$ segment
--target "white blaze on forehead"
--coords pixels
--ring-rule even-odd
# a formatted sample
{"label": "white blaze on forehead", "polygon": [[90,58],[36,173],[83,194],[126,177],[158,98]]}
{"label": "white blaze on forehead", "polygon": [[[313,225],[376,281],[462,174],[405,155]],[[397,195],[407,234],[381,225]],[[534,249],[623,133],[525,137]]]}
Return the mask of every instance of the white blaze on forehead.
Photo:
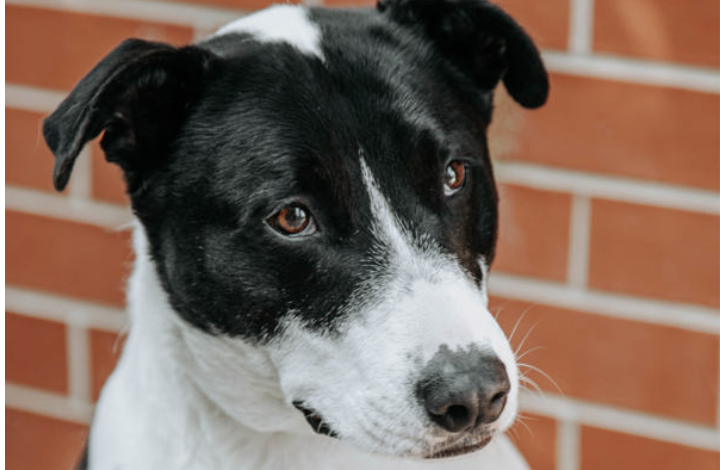
{"label": "white blaze on forehead", "polygon": [[384,196],[383,196],[373,175],[365,160],[361,156],[360,160],[362,171],[363,180],[370,199],[372,213],[375,219],[374,231],[376,236],[382,236],[385,241],[398,257],[409,259],[414,255],[414,251],[408,242],[407,237]]}
{"label": "white blaze on forehead", "polygon": [[235,33],[251,34],[257,41],[274,43],[281,42],[289,44],[305,54],[316,56],[322,60],[325,60],[320,46],[321,40],[321,34],[319,28],[308,17],[306,8],[301,6],[285,5],[277,5],[251,15],[236,20],[220,28],[213,36],[217,36]]}
{"label": "white blaze on forehead", "polygon": [[484,302],[486,308],[489,302],[488,297],[488,279],[489,271],[487,262],[484,256],[480,256],[478,263],[480,267],[482,273],[481,290],[481,295]]}

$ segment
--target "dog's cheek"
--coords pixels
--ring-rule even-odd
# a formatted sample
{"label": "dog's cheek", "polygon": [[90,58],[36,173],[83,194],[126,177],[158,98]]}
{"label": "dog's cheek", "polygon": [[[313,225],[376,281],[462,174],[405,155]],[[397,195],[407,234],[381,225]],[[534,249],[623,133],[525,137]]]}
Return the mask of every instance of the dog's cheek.
{"label": "dog's cheek", "polygon": [[212,335],[186,323],[178,321],[180,334],[178,340],[183,342],[184,346],[181,350],[185,356],[183,360],[188,374],[202,393],[232,418],[246,427],[259,432],[284,432],[291,431],[297,427],[297,418],[293,409],[286,406],[279,384],[279,378],[267,352],[263,347],[240,338],[223,335]]}
{"label": "dog's cheek", "polygon": [[402,349],[394,346],[389,348],[383,345],[397,345],[397,341],[386,341],[388,332],[383,335],[382,321],[369,329],[364,321],[347,322],[352,326],[330,334],[306,329],[298,320],[285,321],[283,335],[270,345],[270,355],[279,373],[281,388],[289,405],[296,400],[316,412],[342,440],[366,451],[395,455],[404,455],[417,444],[399,436],[421,428],[424,424],[417,406],[412,399],[412,388],[407,380],[412,366],[410,359],[400,353]]}

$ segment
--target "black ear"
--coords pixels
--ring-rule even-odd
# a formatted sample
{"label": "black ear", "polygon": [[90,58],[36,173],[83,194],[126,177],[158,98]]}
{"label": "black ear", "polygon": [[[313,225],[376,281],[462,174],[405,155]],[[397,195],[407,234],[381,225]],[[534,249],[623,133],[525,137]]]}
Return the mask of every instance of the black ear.
{"label": "black ear", "polygon": [[188,109],[198,94],[202,80],[215,60],[211,53],[193,46],[178,48],[165,44],[149,42],[137,39],[128,39],[116,48],[86,75],[52,114],[44,121],[43,132],[47,144],[56,157],[53,179],[55,188],[60,191],[66,187],[75,161],[84,145],[105,130],[101,144],[108,160],[119,164],[124,170],[128,184],[132,184],[133,176],[155,163],[186,115]]}
{"label": "black ear", "polygon": [[396,22],[416,30],[433,41],[440,51],[473,80],[483,90],[492,90],[502,80],[510,95],[524,107],[535,108],[545,104],[549,90],[548,77],[537,49],[527,33],[508,15],[498,7],[484,0],[379,0],[377,8]]}

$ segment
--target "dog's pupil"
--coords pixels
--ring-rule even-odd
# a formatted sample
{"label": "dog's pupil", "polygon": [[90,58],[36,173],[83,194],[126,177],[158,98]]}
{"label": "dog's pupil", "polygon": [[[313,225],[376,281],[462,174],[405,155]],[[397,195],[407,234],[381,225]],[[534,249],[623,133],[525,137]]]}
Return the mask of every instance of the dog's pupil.
{"label": "dog's pupil", "polygon": [[302,230],[307,221],[307,214],[305,210],[298,206],[291,206],[293,207],[284,208],[280,213],[279,221],[283,229],[287,230],[289,232],[297,232]]}

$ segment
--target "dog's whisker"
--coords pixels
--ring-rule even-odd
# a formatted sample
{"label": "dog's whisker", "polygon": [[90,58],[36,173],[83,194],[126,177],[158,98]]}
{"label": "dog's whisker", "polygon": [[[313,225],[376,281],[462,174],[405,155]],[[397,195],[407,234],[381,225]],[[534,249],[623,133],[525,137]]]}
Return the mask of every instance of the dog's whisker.
{"label": "dog's whisker", "polygon": [[539,321],[537,321],[531,326],[525,334],[522,340],[516,349],[516,355],[522,351],[522,347],[523,347],[533,331],[539,323]]}
{"label": "dog's whisker", "polygon": [[562,391],[560,387],[554,379],[549,375],[538,367],[528,364],[522,363],[521,365],[519,362],[518,367],[523,367],[529,369],[538,373],[548,380],[557,390],[560,394],[564,396],[564,392]]}
{"label": "dog's whisker", "polygon": [[546,349],[546,347],[544,346],[535,346],[523,352],[520,355],[516,356],[516,361],[519,361],[531,353],[538,350]]}
{"label": "dog's whisker", "polygon": [[520,324],[524,318],[535,305],[534,304],[527,307],[526,307],[519,317],[510,334],[508,337],[508,341],[511,342]]}
{"label": "dog's whisker", "polygon": [[[525,421],[526,416],[522,416],[518,415],[516,419],[516,423],[522,426],[530,433],[531,437],[535,438],[534,437],[534,434],[531,428]],[[515,426],[512,427],[515,428]]]}
{"label": "dog's whisker", "polygon": [[504,307],[499,307],[497,311],[494,315],[495,320],[498,320],[500,314],[504,309]]}
{"label": "dog's whisker", "polygon": [[535,381],[526,376],[521,376],[520,381],[521,384],[526,384],[531,386],[532,390],[530,388],[524,387],[526,390],[537,392],[541,394],[545,393],[543,391],[538,385]]}

